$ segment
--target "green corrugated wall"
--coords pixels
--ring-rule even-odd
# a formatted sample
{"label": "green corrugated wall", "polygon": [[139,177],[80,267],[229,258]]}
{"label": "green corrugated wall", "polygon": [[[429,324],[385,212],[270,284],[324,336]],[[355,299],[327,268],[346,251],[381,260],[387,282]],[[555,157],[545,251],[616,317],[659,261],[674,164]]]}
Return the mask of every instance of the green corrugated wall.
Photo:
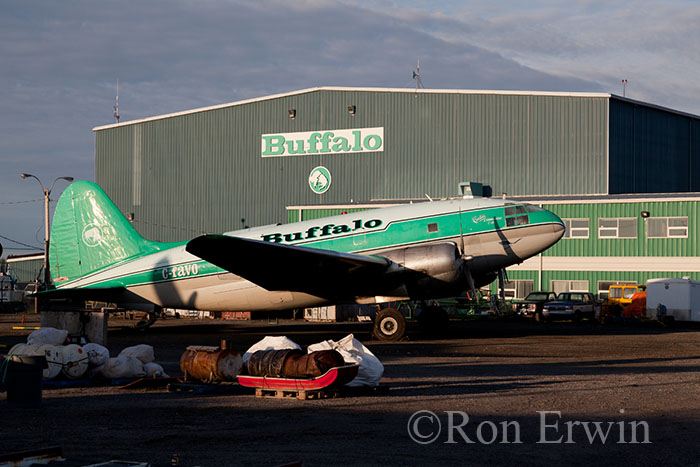
{"label": "green corrugated wall", "polygon": [[[147,238],[163,241],[184,240],[202,232],[219,232],[286,221],[285,206],[360,202],[375,199],[416,198],[454,196],[459,182],[476,180],[492,187],[495,195],[606,193],[607,119],[608,98],[567,95],[379,91],[322,89],[148,121],[108,127],[96,130],[96,180],[124,213],[135,213],[134,226]],[[374,127],[384,127],[384,152],[261,158],[261,134]],[[326,165],[333,177],[329,192],[316,196],[308,187],[308,175],[317,165]],[[347,105],[356,105],[355,117],[346,112]],[[289,119],[287,109],[296,109],[296,118]]]}
{"label": "green corrugated wall", "polygon": [[[562,218],[589,218],[589,239],[562,239],[544,254],[554,256],[700,256],[700,224],[700,201],[679,201],[677,202],[649,202],[574,204],[544,204],[543,207],[555,213]],[[651,217],[665,217],[688,216],[688,238],[679,238],[647,239],[645,221],[640,215],[643,210],[649,212]],[[637,239],[597,238],[598,218],[637,218]]]}
{"label": "green corrugated wall", "polygon": [[[534,281],[534,290],[552,290],[551,281],[555,280],[584,281],[588,281],[588,290],[593,293],[598,294],[597,285],[599,281],[627,281],[645,284],[648,279],[659,278],[680,277],[679,271],[655,272],[637,272],[603,271],[543,271],[542,276],[542,286],[538,281],[538,272],[534,271],[508,271],[508,278],[511,280],[530,280]],[[700,273],[691,272],[682,274],[689,277],[693,280],[700,280]],[[495,291],[495,281],[492,285],[492,290]]]}

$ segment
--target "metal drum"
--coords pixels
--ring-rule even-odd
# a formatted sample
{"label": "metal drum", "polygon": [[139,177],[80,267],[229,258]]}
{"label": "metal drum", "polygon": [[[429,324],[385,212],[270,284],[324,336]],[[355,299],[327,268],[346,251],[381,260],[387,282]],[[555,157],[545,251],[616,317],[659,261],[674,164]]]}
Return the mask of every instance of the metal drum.
{"label": "metal drum", "polygon": [[186,351],[182,354],[180,361],[180,367],[184,374],[186,379],[193,378],[206,382],[221,381],[236,381],[236,376],[240,375],[243,364],[242,358],[238,352],[227,348],[226,342],[222,341],[221,347],[205,346],[189,346]]}
{"label": "metal drum", "polygon": [[248,374],[252,376],[280,377],[285,378],[314,378],[320,376],[332,368],[342,366],[346,363],[340,353],[334,350],[325,350],[304,354],[301,350],[295,349],[275,350],[259,351],[252,354],[248,362]]}
{"label": "metal drum", "polygon": [[304,352],[298,349],[284,349],[282,350],[269,350],[257,351],[250,356],[247,367],[249,375],[256,376],[279,377],[284,377],[283,371],[285,362],[290,356],[294,355],[299,357],[304,355]]}

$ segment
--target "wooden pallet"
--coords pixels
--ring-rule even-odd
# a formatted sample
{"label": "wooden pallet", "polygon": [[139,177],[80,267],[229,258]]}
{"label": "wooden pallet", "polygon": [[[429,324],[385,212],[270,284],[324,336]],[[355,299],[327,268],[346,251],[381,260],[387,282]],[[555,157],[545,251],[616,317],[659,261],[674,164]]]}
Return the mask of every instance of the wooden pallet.
{"label": "wooden pallet", "polygon": [[302,390],[262,388],[256,388],[256,397],[261,398],[274,398],[278,399],[291,398],[295,398],[300,400],[321,399],[342,397],[339,389]]}

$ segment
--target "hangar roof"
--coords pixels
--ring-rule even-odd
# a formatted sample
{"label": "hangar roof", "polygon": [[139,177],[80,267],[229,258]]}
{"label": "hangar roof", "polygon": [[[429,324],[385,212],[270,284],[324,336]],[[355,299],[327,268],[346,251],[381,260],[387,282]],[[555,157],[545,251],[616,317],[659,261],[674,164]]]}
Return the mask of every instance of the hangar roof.
{"label": "hangar roof", "polygon": [[97,131],[140,123],[176,117],[191,114],[276,99],[318,91],[361,92],[406,93],[471,95],[498,95],[531,96],[573,97],[584,98],[610,98],[613,94],[605,93],[563,92],[533,91],[489,90],[429,89],[393,88],[358,87],[343,87],[321,86],[294,91],[216,105],[156,116],[124,122],[95,127],[92,131]]}

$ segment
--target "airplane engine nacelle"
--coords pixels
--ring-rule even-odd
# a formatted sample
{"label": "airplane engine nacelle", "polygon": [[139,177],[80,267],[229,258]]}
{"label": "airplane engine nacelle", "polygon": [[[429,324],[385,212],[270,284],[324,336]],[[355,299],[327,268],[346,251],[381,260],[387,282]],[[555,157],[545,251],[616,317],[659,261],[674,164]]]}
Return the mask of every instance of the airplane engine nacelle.
{"label": "airplane engine nacelle", "polygon": [[424,296],[430,298],[440,295],[447,289],[451,289],[457,286],[463,286],[463,263],[457,246],[452,243],[441,243],[429,245],[403,248],[380,253],[384,257],[390,259],[396,266],[392,273],[398,277],[408,293],[412,297]]}

